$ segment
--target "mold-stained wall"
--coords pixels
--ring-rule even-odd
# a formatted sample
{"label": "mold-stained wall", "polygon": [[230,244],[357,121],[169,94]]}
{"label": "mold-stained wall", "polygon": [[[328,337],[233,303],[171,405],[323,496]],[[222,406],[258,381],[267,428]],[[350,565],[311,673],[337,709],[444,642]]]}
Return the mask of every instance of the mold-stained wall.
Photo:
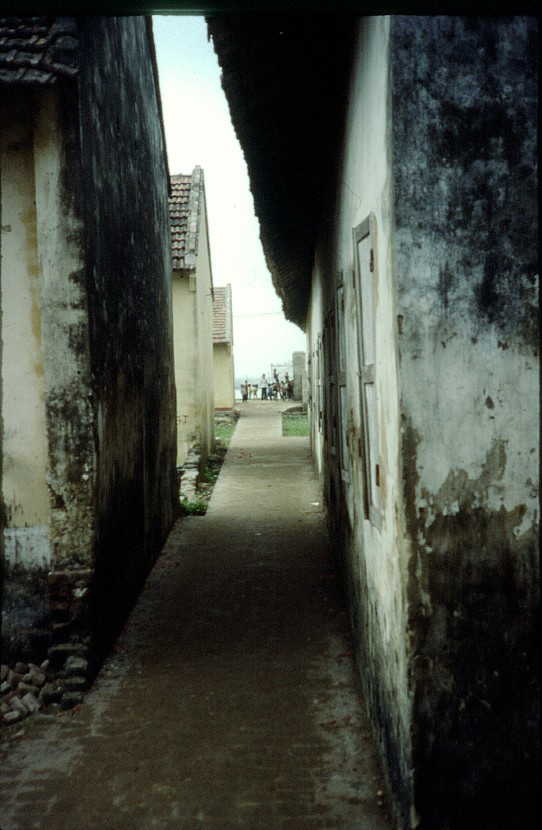
{"label": "mold-stained wall", "polygon": [[536,128],[537,121],[536,22],[525,18],[481,20],[437,17],[418,20],[399,18],[393,21],[393,134],[396,230],[394,242],[401,365],[402,458],[404,507],[412,550],[409,566],[409,637],[413,710],[413,759],[417,808],[429,823],[448,815],[453,827],[460,816],[469,816],[473,827],[484,817],[494,827],[512,826],[518,802],[526,816],[532,807],[533,778],[536,774],[536,719],[537,652],[533,642],[538,580],[538,400]]}
{"label": "mold-stained wall", "polygon": [[36,102],[34,144],[36,194],[37,242],[39,268],[41,331],[44,366],[47,439],[47,482],[51,507],[50,530],[53,569],[61,570],[65,567],[91,569],[94,555],[94,511],[95,459],[88,312],[83,228],[79,208],[81,182],[79,152],[79,128],[75,90],[66,88],[61,96],[56,90],[43,90]]}
{"label": "mold-stained wall", "polygon": [[[10,649],[28,654],[37,636],[43,649],[52,643],[51,660],[61,662],[63,643],[74,638],[81,653],[90,646],[91,674],[119,630],[172,525],[177,507],[175,404],[172,345],[171,268],[168,212],[168,175],[150,22],[142,17],[3,20],[4,44],[12,42],[11,58],[2,53],[2,196],[3,228],[2,287],[5,298],[3,376],[9,392],[2,411],[10,430],[6,431],[9,503],[7,546],[20,568],[12,567],[3,597],[4,635]],[[36,53],[32,72],[27,72],[24,37]],[[61,52],[54,51],[55,38],[63,38]],[[50,63],[53,53],[65,63]],[[41,56],[40,43],[52,53]],[[24,495],[21,481],[31,482]]]}
{"label": "mold-stained wall", "polygon": [[[396,810],[405,827],[411,820],[412,795],[409,782],[411,771],[410,742],[411,719],[407,644],[405,640],[408,549],[401,520],[400,433],[397,338],[394,274],[392,253],[393,211],[390,92],[389,17],[360,20],[357,31],[342,157],[338,165],[335,201],[330,207],[316,257],[309,320],[314,454],[323,477],[332,534],[341,553],[360,672]],[[365,329],[372,319],[374,361],[372,399],[365,395],[362,379],[363,354],[359,348],[365,319]],[[365,234],[371,251],[366,269],[359,264],[357,236]],[[378,466],[377,511],[368,502],[368,480]],[[377,425],[370,458],[365,441],[368,417],[374,417]],[[360,300],[362,280],[372,288],[363,313]],[[319,358],[316,346],[319,338],[324,347]]]}
{"label": "mold-stained wall", "polygon": [[168,179],[151,44],[146,21],[140,17],[115,18],[99,17],[85,19],[80,31],[81,49],[79,76],[82,175],[81,204],[85,230],[93,400],[97,454],[95,509],[95,564],[92,601],[94,635],[101,649],[116,635],[163,543],[176,514],[175,427],[175,398],[172,339],[171,260],[168,203]]}
{"label": "mold-stained wall", "polygon": [[538,663],[535,645],[538,592],[538,395],[536,137],[536,25],[529,19],[379,18],[358,22],[342,157],[337,167],[335,205],[329,204],[316,253],[307,325],[311,380],[311,432],[315,463],[322,475],[332,534],[345,576],[359,667],[398,823],[402,827],[508,827],[532,820],[536,791]]}
{"label": "mold-stained wall", "polygon": [[4,345],[4,361],[2,366],[4,437],[3,447],[4,467],[3,489],[6,511],[6,559],[10,567],[17,564],[25,567],[44,568],[50,566],[51,554],[49,535],[50,504],[46,481],[46,448],[44,374],[41,329],[34,165],[34,139],[32,127],[32,96],[5,95],[1,113],[1,161],[0,165],[2,204],[2,337]]}
{"label": "mold-stained wall", "polygon": [[[5,619],[3,636],[6,653],[39,655],[51,640],[51,623],[58,623],[48,601],[48,570],[72,569],[87,583],[93,556],[93,498],[94,442],[92,420],[87,311],[80,221],[75,211],[74,197],[79,179],[77,102],[73,89],[65,88],[62,97],[53,89],[3,91],[2,205],[7,240],[2,263],[4,360],[2,370],[5,391],[3,414],[7,428],[3,452],[8,465],[3,485],[8,509],[5,537],[8,568],[3,610]],[[61,628],[67,623],[63,613]]]}

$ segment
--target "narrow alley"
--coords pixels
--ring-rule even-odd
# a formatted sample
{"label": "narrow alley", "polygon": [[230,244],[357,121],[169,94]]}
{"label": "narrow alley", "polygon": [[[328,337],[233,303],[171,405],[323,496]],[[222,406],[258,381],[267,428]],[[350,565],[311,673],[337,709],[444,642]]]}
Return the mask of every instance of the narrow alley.
{"label": "narrow alley", "polygon": [[282,438],[280,403],[245,403],[206,516],[181,519],[174,528],[121,637],[78,712],[36,715],[21,739],[2,755],[1,830],[151,830],[193,830],[197,828],[263,830],[339,828],[343,830],[383,830],[390,827],[376,754],[355,681],[347,625],[329,551],[318,484],[312,469],[308,438]]}

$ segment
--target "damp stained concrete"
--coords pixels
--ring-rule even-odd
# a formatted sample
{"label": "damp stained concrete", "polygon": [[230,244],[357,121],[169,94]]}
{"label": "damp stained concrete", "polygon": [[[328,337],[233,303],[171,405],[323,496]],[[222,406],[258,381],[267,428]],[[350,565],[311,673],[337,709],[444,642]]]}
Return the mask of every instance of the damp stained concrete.
{"label": "damp stained concrete", "polygon": [[311,463],[308,438],[282,438],[280,403],[245,403],[206,515],[181,519],[176,525],[113,652],[79,710],[62,714],[37,714],[19,739],[4,742],[1,768],[0,827],[4,830],[114,830],[192,830],[196,828],[263,830],[312,830],[324,828],[387,830],[393,826],[388,816],[380,770],[355,675],[347,624],[326,531],[320,491]]}

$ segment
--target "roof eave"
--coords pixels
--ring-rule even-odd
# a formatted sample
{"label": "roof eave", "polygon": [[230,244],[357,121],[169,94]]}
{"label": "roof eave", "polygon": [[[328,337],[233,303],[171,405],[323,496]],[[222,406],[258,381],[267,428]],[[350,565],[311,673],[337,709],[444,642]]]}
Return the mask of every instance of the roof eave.
{"label": "roof eave", "polygon": [[264,254],[286,317],[305,329],[315,247],[324,208],[328,207],[329,189],[336,163],[343,120],[354,27],[352,18],[291,15],[226,16],[207,17],[208,26],[222,71],[222,83],[229,105],[233,125],[245,155]]}

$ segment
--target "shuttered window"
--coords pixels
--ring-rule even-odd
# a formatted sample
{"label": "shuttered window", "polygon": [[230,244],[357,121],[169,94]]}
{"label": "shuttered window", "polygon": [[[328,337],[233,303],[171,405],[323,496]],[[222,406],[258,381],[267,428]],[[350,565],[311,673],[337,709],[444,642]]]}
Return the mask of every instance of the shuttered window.
{"label": "shuttered window", "polygon": [[340,436],[339,447],[341,474],[343,481],[350,482],[350,463],[348,443],[348,399],[346,383],[346,355],[345,332],[345,298],[343,281],[341,273],[337,289],[336,319],[337,323],[337,375],[338,397],[339,423]]}
{"label": "shuttered window", "polygon": [[365,505],[365,516],[379,528],[381,524],[381,500],[379,454],[378,415],[378,405],[376,387],[375,322],[375,302],[377,273],[376,262],[376,228],[374,215],[372,214],[353,230],[354,256],[354,287],[358,336],[359,380],[360,404],[363,439],[359,450],[363,461]]}
{"label": "shuttered window", "polygon": [[324,333],[324,353],[326,364],[326,385],[325,408],[326,438],[329,453],[335,457],[337,453],[337,415],[336,386],[336,338],[335,313],[332,308],[327,315]]}

